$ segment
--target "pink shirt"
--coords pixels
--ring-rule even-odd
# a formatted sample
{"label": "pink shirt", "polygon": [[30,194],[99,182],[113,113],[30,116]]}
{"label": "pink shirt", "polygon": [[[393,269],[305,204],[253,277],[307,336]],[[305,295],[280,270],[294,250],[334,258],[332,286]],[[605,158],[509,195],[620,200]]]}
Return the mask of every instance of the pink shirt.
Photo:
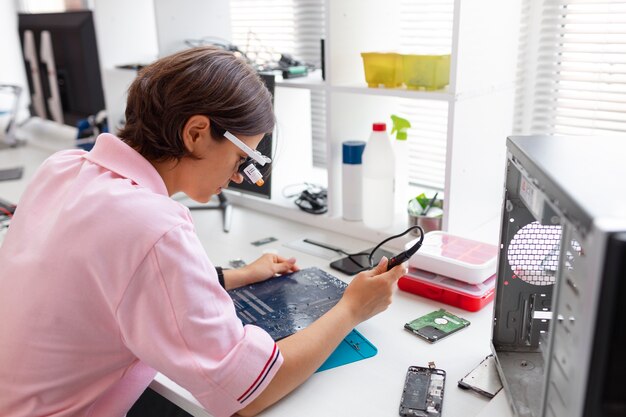
{"label": "pink shirt", "polygon": [[242,326],[229,296],[219,285],[215,270],[196,235],[188,209],[169,197],[164,183],[152,165],[139,154],[113,135],[103,133],[90,153],[74,149],[57,153],[44,162],[21,199],[0,253],[0,413],[3,417],[34,416],[123,416],[154,377],[157,370],[191,392],[208,411],[217,417],[228,416],[247,405],[266,387],[284,360],[274,342],[266,332],[255,326]]}

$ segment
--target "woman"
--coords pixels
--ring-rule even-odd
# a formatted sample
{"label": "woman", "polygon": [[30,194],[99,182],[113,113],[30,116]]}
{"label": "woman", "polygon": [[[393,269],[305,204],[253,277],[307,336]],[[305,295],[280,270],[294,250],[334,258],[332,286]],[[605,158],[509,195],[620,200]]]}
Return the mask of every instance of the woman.
{"label": "woman", "polygon": [[[213,416],[220,417],[234,414],[253,415],[280,399],[308,378],[324,361],[354,326],[385,309],[391,301],[392,288],[404,271],[400,266],[386,273],[386,259],[374,270],[356,276],[337,305],[310,327],[277,343],[261,328],[242,325],[225,290],[298,269],[293,260],[267,254],[245,268],[217,273],[197,238],[188,209],[169,197],[180,191],[199,202],[206,202],[230,183],[244,180],[237,169],[274,125],[270,94],[252,69],[228,52],[207,47],[187,50],[159,60],[142,70],[129,89],[125,125],[118,137],[103,133],[90,153],[71,149],[55,154],[43,164],[22,196],[0,254],[0,408],[5,416],[123,416],[159,370],[192,393]],[[250,148],[238,146],[232,136]]]}

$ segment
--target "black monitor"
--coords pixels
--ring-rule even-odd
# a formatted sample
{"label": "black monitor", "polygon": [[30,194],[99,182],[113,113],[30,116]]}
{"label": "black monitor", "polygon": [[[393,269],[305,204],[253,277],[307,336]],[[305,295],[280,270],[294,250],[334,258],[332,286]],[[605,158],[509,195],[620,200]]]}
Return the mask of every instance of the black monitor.
{"label": "black monitor", "polygon": [[22,13],[18,15],[18,26],[31,97],[31,114],[61,123],[75,126],[78,120],[96,114],[105,107],[97,45],[92,13],[91,11],[73,11],[60,13],[26,14]]}
{"label": "black monitor", "polygon": [[[267,170],[263,170],[268,173],[263,178],[265,183],[261,186],[250,183],[245,180],[240,184],[230,182],[228,188],[231,190],[237,191],[269,199],[271,198],[271,167]],[[229,232],[232,218],[232,207],[223,192],[218,195],[218,205],[195,205],[189,206],[189,209],[194,210],[219,209],[223,212],[223,228],[224,232]],[[273,134],[270,133],[265,135],[259,144],[256,149],[263,154],[273,159]],[[275,87],[275,78],[273,74],[260,73],[259,75],[271,93],[273,102]]]}
{"label": "black monitor", "polygon": [[[264,184],[260,187],[245,180],[240,184],[231,182],[228,187],[229,189],[239,191],[261,197],[269,199],[271,198],[271,166],[268,171],[269,175],[264,176]],[[268,157],[272,158],[273,134],[266,134],[257,147],[257,150]],[[271,94],[273,102],[275,87],[275,78],[274,74],[268,73],[260,73],[259,75],[264,82]]]}

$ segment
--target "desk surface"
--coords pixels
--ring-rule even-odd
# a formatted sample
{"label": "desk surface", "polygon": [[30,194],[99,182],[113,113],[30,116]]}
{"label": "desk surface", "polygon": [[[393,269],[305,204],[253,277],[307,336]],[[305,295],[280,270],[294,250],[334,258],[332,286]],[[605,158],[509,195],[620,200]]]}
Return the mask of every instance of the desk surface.
{"label": "desk surface", "polygon": [[[356,328],[378,348],[378,354],[371,358],[316,374],[287,397],[260,415],[267,417],[295,415],[302,416],[340,416],[353,415],[379,417],[398,417],[398,407],[407,368],[412,365],[427,366],[429,361],[434,361],[438,367],[447,371],[447,377],[443,413],[444,417],[467,416],[506,416],[510,414],[506,401],[493,402],[457,387],[457,382],[478,364],[490,352],[489,345],[491,332],[492,304],[478,312],[472,313],[398,290],[389,309]],[[367,242],[239,207],[234,206],[231,233],[223,233],[221,213],[215,210],[192,211],[197,232],[210,258],[215,264],[226,266],[231,259],[240,258],[249,263],[266,251],[274,251],[285,257],[297,257],[299,267],[317,266],[347,282],[352,278],[329,268],[329,260],[285,246],[302,238],[309,238],[348,250],[360,250],[373,246],[371,242]],[[470,326],[433,345],[403,330],[404,323],[442,307],[470,321]],[[29,179],[50,151],[30,146],[0,151],[0,168],[25,165],[23,180],[0,182],[0,197],[14,202],[18,200]],[[160,373],[150,387],[195,416],[209,416],[190,394]],[[275,242],[257,247],[249,242],[271,236],[277,238]]]}

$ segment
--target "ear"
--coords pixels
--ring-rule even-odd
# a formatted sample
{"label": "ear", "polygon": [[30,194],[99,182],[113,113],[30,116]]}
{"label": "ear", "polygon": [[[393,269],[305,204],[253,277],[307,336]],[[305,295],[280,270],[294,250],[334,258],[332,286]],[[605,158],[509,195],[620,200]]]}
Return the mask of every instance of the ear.
{"label": "ear", "polygon": [[193,153],[194,149],[196,149],[202,140],[210,137],[210,122],[209,118],[203,115],[192,115],[187,121],[183,129],[182,136],[185,146],[189,152]]}

